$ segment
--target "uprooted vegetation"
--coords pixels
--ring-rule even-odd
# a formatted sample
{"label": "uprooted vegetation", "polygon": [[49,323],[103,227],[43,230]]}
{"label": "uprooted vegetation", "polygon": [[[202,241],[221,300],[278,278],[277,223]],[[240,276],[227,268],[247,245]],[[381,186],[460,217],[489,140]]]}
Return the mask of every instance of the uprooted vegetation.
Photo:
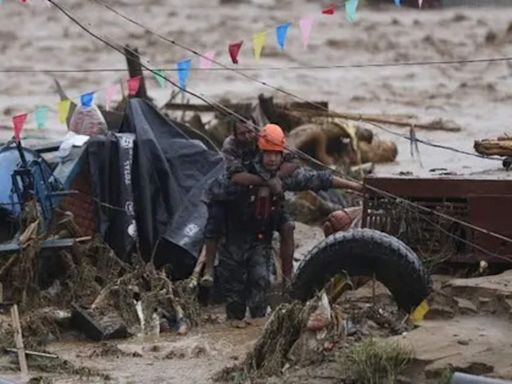
{"label": "uprooted vegetation", "polygon": [[[121,324],[125,335],[147,334],[153,331],[151,325],[155,323],[155,314],[173,324],[179,323],[182,332],[199,321],[199,306],[193,292],[188,291],[186,282],[173,283],[164,271],[156,270],[151,263],[145,264],[136,255],[130,266],[118,259],[113,252],[99,237],[75,244],[69,249],[50,252],[41,248],[43,237],[39,229],[39,221],[35,204],[28,203],[25,209],[20,241],[22,248],[19,252],[4,259],[0,265],[4,291],[8,300],[19,304],[21,325],[26,350],[46,352],[45,345],[60,338],[62,334],[72,329],[79,329],[90,335],[78,326],[75,317],[76,308],[82,308],[101,325],[104,318],[111,322],[107,326]],[[28,363],[32,372],[48,372],[73,375],[103,377],[103,374],[73,365],[69,361],[58,358],[39,358],[31,356]],[[13,327],[9,318],[1,316],[0,321],[0,344],[4,347],[14,347]],[[55,231],[64,238],[73,238],[73,233],[62,227]],[[2,369],[16,369],[10,364],[1,363]]]}
{"label": "uprooted vegetation", "polygon": [[344,353],[340,353],[337,357],[341,375],[347,378],[351,382],[358,383],[381,384],[389,384],[396,383],[399,376],[411,362],[413,357],[413,351],[404,348],[397,343],[387,342],[379,342],[373,339],[369,339],[351,347]]}

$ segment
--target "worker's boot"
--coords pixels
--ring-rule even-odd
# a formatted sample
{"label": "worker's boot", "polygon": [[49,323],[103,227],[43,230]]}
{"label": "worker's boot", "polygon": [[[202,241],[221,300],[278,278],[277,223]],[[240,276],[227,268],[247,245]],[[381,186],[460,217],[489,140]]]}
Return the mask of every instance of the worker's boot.
{"label": "worker's boot", "polygon": [[214,267],[217,250],[217,245],[216,241],[212,240],[207,240],[206,245],[205,265],[204,268],[203,275],[200,281],[200,285],[207,288],[212,288],[214,281]]}

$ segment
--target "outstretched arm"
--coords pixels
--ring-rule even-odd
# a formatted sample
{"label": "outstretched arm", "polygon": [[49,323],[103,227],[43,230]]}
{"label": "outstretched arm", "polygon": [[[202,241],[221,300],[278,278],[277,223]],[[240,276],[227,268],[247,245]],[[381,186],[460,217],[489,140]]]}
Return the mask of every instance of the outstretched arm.
{"label": "outstretched arm", "polygon": [[304,168],[299,168],[291,175],[283,180],[283,185],[285,190],[294,191],[299,191],[310,190],[314,191],[325,190],[332,188],[343,189],[351,189],[357,191],[363,191],[363,186],[357,183],[346,180],[335,176],[329,171],[316,171]]}

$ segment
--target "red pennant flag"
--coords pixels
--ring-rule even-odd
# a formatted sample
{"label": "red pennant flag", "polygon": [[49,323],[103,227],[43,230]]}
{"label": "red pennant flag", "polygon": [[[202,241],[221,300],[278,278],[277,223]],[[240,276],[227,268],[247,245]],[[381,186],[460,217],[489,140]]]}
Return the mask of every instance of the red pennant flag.
{"label": "red pennant flag", "polygon": [[142,76],[137,76],[127,80],[127,82],[128,92],[129,96],[135,96],[137,93],[139,89],[141,81]]}
{"label": "red pennant flag", "polygon": [[327,15],[333,15],[335,13],[336,9],[336,8],[335,4],[333,4],[328,7],[327,7],[322,10],[322,14]]}
{"label": "red pennant flag", "polygon": [[229,52],[231,59],[234,64],[238,64],[238,56],[242,46],[243,42],[244,41],[238,41],[240,42],[233,43],[229,45]]}
{"label": "red pennant flag", "polygon": [[14,134],[16,142],[20,142],[20,134],[27,118],[27,113],[23,113],[25,114],[20,114],[15,116],[12,118],[14,129]]}

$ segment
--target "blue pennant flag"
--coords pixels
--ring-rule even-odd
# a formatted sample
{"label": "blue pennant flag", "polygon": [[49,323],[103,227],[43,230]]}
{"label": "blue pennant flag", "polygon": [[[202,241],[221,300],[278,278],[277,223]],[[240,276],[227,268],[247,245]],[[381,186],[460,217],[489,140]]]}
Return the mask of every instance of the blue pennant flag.
{"label": "blue pennant flag", "polygon": [[401,0],[394,0],[395,5],[400,7],[401,5]]}
{"label": "blue pennant flag", "polygon": [[288,30],[289,29],[290,23],[286,23],[280,25],[276,27],[276,36],[277,42],[279,46],[283,51],[284,48]]}
{"label": "blue pennant flag", "polygon": [[93,103],[94,97],[95,92],[88,92],[90,93],[86,93],[80,96],[80,100],[81,106],[86,107],[91,107]]}
{"label": "blue pennant flag", "polygon": [[178,75],[179,83],[181,88],[186,89],[186,83],[188,78],[191,65],[191,59],[185,59],[183,60],[182,60],[177,63]]}

